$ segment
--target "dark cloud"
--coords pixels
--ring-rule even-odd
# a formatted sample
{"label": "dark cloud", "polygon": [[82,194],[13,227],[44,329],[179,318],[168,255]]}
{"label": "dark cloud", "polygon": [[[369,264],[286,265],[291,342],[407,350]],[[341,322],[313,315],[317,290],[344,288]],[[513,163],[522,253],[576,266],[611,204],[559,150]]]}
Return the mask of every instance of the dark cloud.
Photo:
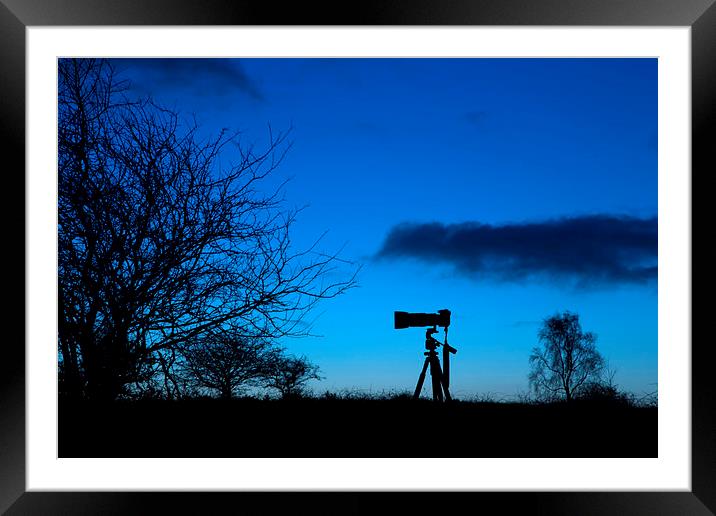
{"label": "dark cloud", "polygon": [[451,265],[459,273],[469,277],[511,281],[533,278],[568,280],[576,286],[595,286],[600,284],[643,283],[655,280],[657,276],[657,221],[656,217],[643,219],[627,216],[593,215],[534,222],[494,225],[471,222],[456,224],[428,223],[405,223],[392,228],[376,257],[381,259],[413,258],[429,263]]}
{"label": "dark cloud", "polygon": [[113,59],[112,61],[120,71],[129,71],[132,85],[148,93],[156,93],[154,90],[170,87],[189,90],[195,93],[202,93],[208,96],[230,94],[239,91],[256,100],[264,100],[263,94],[252,79],[246,72],[239,59],[207,58],[137,58],[135,59]]}

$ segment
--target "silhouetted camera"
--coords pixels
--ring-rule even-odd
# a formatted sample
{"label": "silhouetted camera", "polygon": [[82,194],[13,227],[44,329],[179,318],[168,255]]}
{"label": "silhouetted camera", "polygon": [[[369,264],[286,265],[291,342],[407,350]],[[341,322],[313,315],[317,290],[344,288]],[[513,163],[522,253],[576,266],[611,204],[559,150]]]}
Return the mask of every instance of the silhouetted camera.
{"label": "silhouetted camera", "polygon": [[436,313],[414,313],[398,311],[394,311],[394,325],[395,329],[402,329],[412,327],[418,327],[435,326],[448,327],[450,324],[450,319],[451,311],[444,309],[439,311]]}

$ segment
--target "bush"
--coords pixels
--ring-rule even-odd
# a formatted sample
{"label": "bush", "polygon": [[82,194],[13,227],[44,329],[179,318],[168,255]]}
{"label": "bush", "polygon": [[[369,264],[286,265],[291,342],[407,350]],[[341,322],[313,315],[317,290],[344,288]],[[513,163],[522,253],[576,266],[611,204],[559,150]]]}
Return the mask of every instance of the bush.
{"label": "bush", "polygon": [[585,401],[605,403],[629,405],[631,404],[631,398],[629,394],[618,390],[615,386],[601,383],[591,383],[581,389],[576,397],[577,400],[581,401]]}

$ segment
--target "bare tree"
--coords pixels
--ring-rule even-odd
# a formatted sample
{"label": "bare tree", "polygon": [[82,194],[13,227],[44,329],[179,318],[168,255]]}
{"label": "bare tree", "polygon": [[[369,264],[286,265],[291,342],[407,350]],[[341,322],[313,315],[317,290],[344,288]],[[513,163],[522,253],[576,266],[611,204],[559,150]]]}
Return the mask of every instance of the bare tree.
{"label": "bare tree", "polygon": [[205,333],[193,339],[190,344],[183,347],[181,351],[184,375],[194,386],[216,392],[224,399],[230,399],[245,387],[258,385],[269,373],[281,350],[272,346],[268,340],[245,335],[235,330],[217,329]]}
{"label": "bare tree", "polygon": [[311,380],[320,380],[319,369],[316,365],[312,364],[305,356],[285,356],[281,355],[276,357],[272,363],[264,383],[265,387],[276,389],[284,399],[303,395],[305,392],[305,386]]}
{"label": "bare tree", "polygon": [[[266,150],[241,147],[238,136],[224,131],[209,140],[200,138],[196,124],[184,126],[175,112],[161,108],[148,99],[129,100],[125,83],[117,80],[109,61],[86,59],[59,60],[58,121],[59,176],[58,223],[59,357],[62,388],[73,395],[111,399],[155,375],[165,376],[174,364],[180,344],[227,324],[242,326],[261,338],[303,334],[308,330],[300,322],[317,301],[341,294],[355,284],[355,272],[346,272],[345,279],[332,282],[326,280],[337,264],[336,256],[317,252],[316,246],[297,252],[290,246],[290,230],[297,212],[284,209],[281,186],[269,190],[265,181],[280,163],[288,147],[285,134],[271,135]],[[224,165],[223,152],[231,149],[232,165]]]}
{"label": "bare tree", "polygon": [[529,360],[532,368],[529,377],[530,385],[536,395],[542,399],[565,398],[569,403],[585,386],[600,382],[600,375],[604,367],[604,360],[596,349],[596,335],[590,332],[583,332],[577,315],[567,311],[545,319],[538,333],[539,340],[542,346],[534,348]]}

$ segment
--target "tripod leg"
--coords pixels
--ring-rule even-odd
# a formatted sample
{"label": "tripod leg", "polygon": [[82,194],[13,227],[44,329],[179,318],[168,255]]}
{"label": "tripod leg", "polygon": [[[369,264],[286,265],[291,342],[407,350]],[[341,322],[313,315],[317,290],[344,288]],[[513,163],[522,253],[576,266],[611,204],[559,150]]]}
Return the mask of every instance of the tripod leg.
{"label": "tripod leg", "polygon": [[450,366],[449,351],[446,345],[443,348],[443,373],[442,377],[444,382],[442,382],[446,389],[449,387],[450,377]]}
{"label": "tripod leg", "polygon": [[431,356],[431,366],[430,370],[432,383],[433,400],[441,402],[443,401],[443,396],[441,384],[441,372],[439,362],[437,356]]}
{"label": "tripod leg", "polygon": [[[451,399],[451,396],[449,392],[449,388],[447,383],[446,378],[442,373],[439,362],[436,356],[434,371],[431,368],[431,373],[434,377],[438,378],[438,391],[443,390],[444,392],[445,400],[450,403]],[[439,397],[439,401],[442,401],[442,392]],[[433,383],[435,389],[435,379]]]}
{"label": "tripod leg", "polygon": [[445,380],[445,378],[443,378],[442,381],[442,385],[444,390],[445,396],[446,401],[448,402],[452,401],[448,386]]}
{"label": "tripod leg", "polygon": [[415,399],[419,398],[423,385],[428,365],[430,361],[430,357],[426,357],[422,370],[420,374],[419,378],[414,394],[413,398]]}

